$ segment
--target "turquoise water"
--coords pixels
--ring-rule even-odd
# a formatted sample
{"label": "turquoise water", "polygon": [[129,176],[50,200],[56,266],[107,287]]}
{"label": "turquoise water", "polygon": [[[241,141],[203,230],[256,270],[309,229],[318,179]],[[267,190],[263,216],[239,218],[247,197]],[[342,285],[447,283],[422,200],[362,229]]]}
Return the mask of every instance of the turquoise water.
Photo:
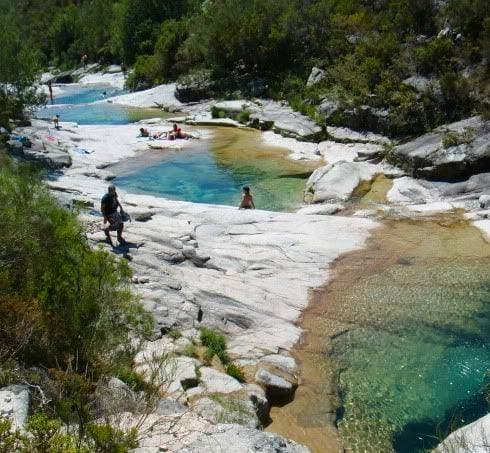
{"label": "turquoise water", "polygon": [[63,94],[54,98],[54,103],[36,111],[36,116],[40,118],[51,118],[56,115],[60,115],[61,122],[75,122],[81,125],[97,125],[104,124],[111,125],[126,124],[139,121],[146,118],[162,117],[169,116],[160,110],[154,109],[141,109],[118,105],[107,102],[96,102],[127,92],[110,86],[100,85],[81,88],[79,87],[65,87]]}
{"label": "turquoise water", "polygon": [[242,187],[246,185],[251,186],[256,208],[280,211],[289,209],[300,204],[306,175],[296,168],[296,173],[290,174],[286,165],[281,167],[279,157],[271,158],[253,156],[241,165],[233,159],[223,159],[223,155],[210,144],[202,141],[193,148],[177,152],[167,152],[159,157],[117,177],[114,183],[129,191],[165,197],[171,199],[202,203],[239,206]]}
{"label": "turquoise water", "polygon": [[[386,257],[387,264],[374,272],[360,278],[342,292],[342,306],[332,303],[330,316],[349,325],[348,331],[334,339],[332,357],[338,361],[343,412],[338,424],[340,432],[348,447],[355,452],[386,452],[413,453],[434,447],[451,429],[468,423],[486,414],[489,408],[485,398],[490,380],[490,247],[482,239],[476,229],[459,225],[455,227],[425,226],[420,221],[420,225],[409,225],[394,232],[407,253],[395,262]],[[396,256],[396,247],[391,247],[390,254]]]}
{"label": "turquoise water", "polygon": [[122,89],[107,85],[94,85],[81,89],[78,87],[72,87],[68,86],[63,88],[63,94],[55,97],[53,101],[53,105],[66,104],[85,104],[95,102],[115,96],[127,93],[127,90]]}

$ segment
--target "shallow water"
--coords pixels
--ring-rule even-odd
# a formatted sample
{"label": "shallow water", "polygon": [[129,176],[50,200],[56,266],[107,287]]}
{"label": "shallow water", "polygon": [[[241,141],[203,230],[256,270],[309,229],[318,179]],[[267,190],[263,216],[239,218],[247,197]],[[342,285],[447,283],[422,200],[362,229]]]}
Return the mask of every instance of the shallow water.
{"label": "shallow water", "polygon": [[81,125],[90,125],[105,124],[109,125],[126,124],[150,118],[167,118],[169,114],[159,109],[139,108],[124,106],[107,102],[96,102],[121,94],[125,93],[125,90],[118,89],[107,85],[97,85],[82,88],[78,87],[65,87],[63,94],[54,98],[54,103],[47,106],[36,111],[35,115],[40,118],[51,118],[58,114],[62,122],[75,122]]}
{"label": "shallow water", "polygon": [[[367,249],[346,255],[336,264],[336,278],[313,298],[312,307],[304,314],[303,325],[308,332],[305,344],[299,346],[298,353],[305,370],[303,377],[306,387],[291,406],[278,411],[275,416],[282,419],[285,412],[299,424],[297,439],[311,445],[314,451],[335,451],[318,447],[318,443],[312,442],[302,432],[311,434],[320,409],[327,406],[335,412],[336,397],[324,389],[334,383],[338,389],[337,423],[344,447],[353,452],[415,452],[434,447],[449,429],[468,423],[485,414],[488,409],[483,392],[490,368],[490,245],[483,240],[479,231],[462,221],[447,219],[441,221],[395,221],[378,230]],[[324,438],[333,426],[326,421],[320,433]],[[315,370],[312,379],[308,371]]]}
{"label": "shallow water", "polygon": [[241,199],[241,188],[246,185],[251,186],[256,208],[279,211],[292,209],[301,203],[305,181],[312,170],[312,166],[286,159],[286,150],[265,146],[260,143],[260,136],[258,132],[227,128],[216,130],[215,138],[210,141],[204,140],[196,141],[191,148],[178,151],[164,151],[148,160],[148,155],[135,167],[134,163],[125,171],[119,165],[116,172],[121,175],[114,182],[120,186],[133,192],[162,196],[167,198],[202,203],[232,205],[237,206]]}

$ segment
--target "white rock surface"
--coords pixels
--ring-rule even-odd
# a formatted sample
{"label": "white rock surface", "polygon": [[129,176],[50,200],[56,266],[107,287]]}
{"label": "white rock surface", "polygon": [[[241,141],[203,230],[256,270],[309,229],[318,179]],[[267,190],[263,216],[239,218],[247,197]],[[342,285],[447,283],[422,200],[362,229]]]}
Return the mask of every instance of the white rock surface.
{"label": "white rock surface", "polygon": [[181,450],[181,453],[201,453],[216,452],[239,453],[308,453],[309,449],[294,442],[283,438],[275,434],[259,431],[238,425],[224,425],[217,425],[212,435],[200,436],[192,443]]}
{"label": "white rock surface", "polygon": [[181,102],[177,100],[174,94],[175,90],[175,84],[164,84],[150,89],[126,94],[110,98],[113,103],[135,107],[155,107],[157,106],[172,107],[176,108],[182,106]]}
{"label": "white rock surface", "polygon": [[242,389],[242,385],[234,378],[226,374],[209,367],[201,367],[200,370],[200,385],[209,393],[221,393],[225,394],[239,391]]}
{"label": "white rock surface", "polygon": [[392,142],[386,137],[370,132],[358,132],[347,128],[341,127],[327,126],[327,133],[333,138],[338,141],[355,142],[365,143],[388,144]]}
{"label": "white rock surface", "polygon": [[0,417],[2,417],[10,419],[12,423],[12,429],[17,429],[22,430],[24,427],[27,420],[30,408],[30,394],[28,388],[22,385],[13,385],[6,387],[0,388]]}
{"label": "white rock surface", "polygon": [[450,434],[434,451],[436,453],[488,453],[490,450],[490,414],[487,415],[470,424],[463,427]]}
{"label": "white rock surface", "polygon": [[313,193],[312,202],[317,203],[329,201],[333,202],[348,201],[355,189],[364,181],[370,181],[377,175],[383,173],[380,166],[367,163],[359,163],[340,161],[333,164],[318,168],[310,177],[306,186],[306,191]]}

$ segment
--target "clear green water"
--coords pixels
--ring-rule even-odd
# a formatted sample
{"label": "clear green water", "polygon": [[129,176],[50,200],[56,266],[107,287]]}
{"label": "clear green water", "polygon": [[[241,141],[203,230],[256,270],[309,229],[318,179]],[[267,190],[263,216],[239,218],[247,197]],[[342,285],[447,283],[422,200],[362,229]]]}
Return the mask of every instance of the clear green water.
{"label": "clear green water", "polygon": [[119,166],[117,173],[124,173],[114,181],[118,185],[133,192],[162,196],[167,198],[202,203],[218,204],[238,206],[241,199],[241,188],[246,185],[251,187],[256,207],[260,209],[281,211],[292,209],[300,204],[306,179],[311,171],[311,167],[285,159],[285,151],[260,145],[259,134],[254,131],[244,131],[233,129],[216,130],[218,137],[210,141],[197,141],[192,148],[179,151],[164,151],[150,159],[147,154],[144,161],[127,171]]}
{"label": "clear green water", "polygon": [[490,247],[481,238],[476,229],[468,227],[443,228],[412,225],[410,235],[404,238],[402,229],[399,241],[405,240],[410,247],[399,259],[386,265],[361,278],[342,294],[343,304],[333,307],[330,315],[348,325],[348,332],[333,339],[333,356],[339,365],[343,413],[338,425],[341,436],[349,448],[356,452],[417,452],[435,446],[451,427],[460,426],[486,414],[488,409],[484,388],[488,384],[490,364]]}
{"label": "clear green water", "polygon": [[75,122],[81,125],[88,125],[105,124],[109,125],[126,124],[139,121],[145,119],[159,117],[164,118],[170,115],[158,109],[149,109],[135,108],[109,103],[111,102],[95,102],[117,95],[124,93],[126,91],[103,85],[97,85],[83,88],[77,87],[66,87],[63,94],[54,98],[54,103],[36,111],[36,116],[40,118],[50,118],[58,114],[62,122]]}

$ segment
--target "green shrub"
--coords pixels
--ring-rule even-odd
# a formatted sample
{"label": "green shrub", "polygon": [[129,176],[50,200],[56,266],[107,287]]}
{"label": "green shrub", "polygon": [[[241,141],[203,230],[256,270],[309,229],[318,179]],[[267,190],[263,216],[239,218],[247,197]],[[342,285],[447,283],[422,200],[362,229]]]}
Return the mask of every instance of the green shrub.
{"label": "green shrub", "polygon": [[246,381],[245,375],[243,369],[238,365],[231,363],[226,366],[226,373],[231,376],[238,380],[238,381],[242,383]]}
{"label": "green shrub", "polygon": [[446,131],[443,136],[442,140],[443,146],[446,149],[450,147],[471,143],[475,138],[475,132],[473,128],[466,128],[460,133],[453,131]]}
{"label": "green shrub", "polygon": [[167,335],[174,340],[176,340],[182,337],[182,333],[179,329],[173,328],[168,331]]}
{"label": "green shrub", "polygon": [[241,123],[243,124],[247,124],[249,122],[250,118],[250,112],[246,111],[241,111],[243,112],[239,112],[236,116],[236,120]]}
{"label": "green shrub", "polygon": [[0,224],[0,242],[5,245],[0,249],[0,312],[3,327],[0,333],[0,345],[14,352],[27,363],[47,367],[70,366],[83,371],[87,366],[94,371],[102,372],[112,366],[115,351],[130,343],[128,337],[146,335],[151,327],[151,318],[130,292],[131,272],[127,263],[102,250],[91,250],[86,241],[83,228],[74,214],[60,207],[32,171],[12,164],[0,169]]}
{"label": "green shrub", "polygon": [[226,117],[226,113],[225,111],[220,109],[215,106],[212,106],[211,108],[211,112],[212,118],[224,118]]}
{"label": "green shrub", "polygon": [[196,358],[198,357],[198,354],[196,346],[193,344],[189,344],[183,349],[182,354],[189,357]]}
{"label": "green shrub", "polygon": [[125,365],[127,366],[122,366],[118,368],[115,374],[117,378],[124,382],[132,389],[136,391],[143,391],[147,389],[148,385],[141,374],[138,373],[133,369],[129,366]]}
{"label": "green shrub", "polygon": [[215,354],[211,349],[207,348],[206,349],[203,354],[203,362],[207,365],[211,365],[213,359],[215,355]]}
{"label": "green shrub", "polygon": [[9,453],[21,450],[21,446],[23,445],[25,440],[19,431],[11,431],[12,424],[11,420],[0,416],[0,453]]}
{"label": "green shrub", "polygon": [[226,350],[227,346],[226,344],[226,340],[224,336],[211,329],[205,327],[201,329],[200,339],[203,345],[206,346],[209,352],[214,354],[220,359],[223,364],[227,364],[229,362],[229,358]]}
{"label": "green shrub", "polygon": [[137,430],[134,428],[126,432],[107,424],[102,425],[92,424],[88,426],[87,432],[94,445],[94,450],[103,453],[122,453],[134,448],[138,447]]}
{"label": "green shrub", "polygon": [[452,41],[448,38],[442,37],[444,38],[437,38],[432,41],[417,48],[414,52],[415,60],[418,71],[422,74],[427,75],[444,73],[454,68],[456,51],[455,47]]}

